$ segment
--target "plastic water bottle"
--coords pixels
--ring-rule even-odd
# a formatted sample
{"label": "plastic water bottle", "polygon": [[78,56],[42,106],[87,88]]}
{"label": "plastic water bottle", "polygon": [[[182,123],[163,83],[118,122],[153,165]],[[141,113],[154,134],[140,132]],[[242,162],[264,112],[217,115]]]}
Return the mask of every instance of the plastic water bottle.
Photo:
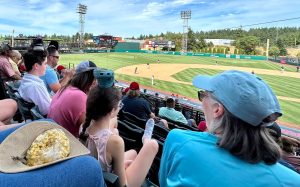
{"label": "plastic water bottle", "polygon": [[151,139],[153,130],[154,128],[154,123],[155,125],[154,119],[150,118],[146,123],[146,128],[145,126],[144,134],[142,138],[143,143],[144,141],[145,137],[147,139]]}

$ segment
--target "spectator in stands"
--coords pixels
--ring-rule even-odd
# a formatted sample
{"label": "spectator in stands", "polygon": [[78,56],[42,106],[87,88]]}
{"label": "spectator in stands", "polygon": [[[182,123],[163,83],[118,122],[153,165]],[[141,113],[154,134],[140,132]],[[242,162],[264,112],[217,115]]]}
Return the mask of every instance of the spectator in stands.
{"label": "spectator in stands", "polygon": [[[124,97],[122,101],[124,105],[123,110],[132,114],[141,119],[146,120],[150,118],[156,118],[155,114],[151,111],[149,102],[148,102],[143,98],[140,97],[140,91],[139,84],[136,82],[132,82],[129,87],[129,92],[128,90],[127,96]],[[165,127],[168,128],[168,124],[167,124],[166,120],[161,119],[159,122],[160,125]]]}
{"label": "spectator in stands", "polygon": [[7,125],[11,123],[11,120],[15,114],[17,110],[17,104],[15,100],[11,99],[2,99],[4,100],[0,100],[0,126],[5,125]]}
{"label": "spectator in stands", "polygon": [[202,101],[203,110],[205,115],[208,132],[199,133],[191,131],[173,130],[169,133],[164,145],[159,174],[160,186],[220,186],[224,187],[235,186],[300,186],[300,175],[276,162],[280,159],[280,148],[267,132],[266,127],[274,122],[278,117],[282,115],[278,101],[270,87],[260,78],[253,74],[239,71],[226,71],[213,77],[203,76],[197,76],[193,81],[193,85],[204,90],[198,92],[199,101]]}
{"label": "spectator in stands", "polygon": [[9,61],[11,64],[13,69],[17,75],[21,76],[21,74],[18,68],[18,65],[22,62],[23,58],[21,54],[18,50],[12,50],[9,54]]}
{"label": "spectator in stands", "polygon": [[90,89],[96,82],[95,78],[93,74],[93,70],[97,68],[96,64],[91,61],[84,61],[76,66],[76,73],[72,78],[60,91],[55,94],[51,103],[49,112],[47,117],[52,119],[65,128],[70,132],[76,137],[78,137],[80,125],[84,122],[85,119],[87,95]]}
{"label": "spectator in stands", "polygon": [[45,74],[46,67],[47,63],[46,59],[47,55],[47,51],[42,50],[38,49],[40,50],[32,50],[28,52],[23,55],[24,62],[28,73],[24,75],[19,88],[18,90],[21,97],[25,100],[33,103],[37,106],[39,110],[42,115],[47,115],[51,101],[51,98],[46,88],[44,83],[39,77]]}
{"label": "spectator in stands", "polygon": [[123,87],[122,91],[122,99],[126,96],[129,90],[129,87],[128,87],[124,89]]}
{"label": "spectator in stands", "polygon": [[[91,90],[87,100],[86,118],[80,138],[83,142],[87,140],[87,146],[90,150],[92,155],[98,159],[104,171],[108,172],[112,172],[119,176],[121,186],[141,186],[147,174],[158,151],[158,143],[153,139],[151,137],[143,139],[143,146],[138,155],[135,150],[131,150],[124,152],[125,147],[123,139],[118,135],[113,133],[111,129],[110,130],[111,119],[115,119],[122,106],[120,91],[116,88],[112,87],[101,87],[97,86]],[[86,131],[89,135],[85,134]]]}
{"label": "spectator in stands", "polygon": [[11,53],[12,49],[8,44],[1,46],[0,53],[0,75],[2,79],[4,82],[9,81],[16,80],[20,80],[22,79],[20,75],[16,74],[16,73],[13,68],[10,62],[9,61],[9,54]]}
{"label": "spectator in stands", "polygon": [[282,148],[282,159],[286,161],[290,164],[296,169],[299,174],[300,172],[300,156],[296,156],[295,151],[298,146],[298,148],[300,147],[300,143],[299,141],[292,138],[282,136],[281,138]]}
{"label": "spectator in stands", "polygon": [[56,71],[60,80],[62,77],[63,79],[64,73],[66,70],[64,69],[66,69],[63,65],[59,65],[56,67]]}
{"label": "spectator in stands", "polygon": [[63,78],[59,80],[56,71],[53,69],[57,66],[59,59],[59,53],[55,46],[50,45],[47,49],[49,56],[48,54],[47,61],[47,66],[45,75],[44,75],[40,77],[44,82],[46,86],[49,93],[54,92],[52,93],[56,93],[61,87],[62,86],[66,85],[73,75],[73,72],[71,71],[65,71],[64,74]]}
{"label": "spectator in stands", "polygon": [[[276,122],[271,125],[269,125],[268,124],[267,129],[269,133],[277,144],[282,148],[282,153],[281,158],[278,162],[283,165],[293,170],[294,171],[299,172],[300,170],[297,170],[297,165],[299,168],[300,164],[300,157],[295,156],[293,153],[294,153],[293,149],[289,149],[291,148],[290,146],[296,145],[296,146],[300,145],[300,142],[297,140],[286,136],[281,134],[281,129],[279,125]],[[291,157],[291,161],[290,159]]]}
{"label": "spectator in stands", "polygon": [[172,120],[172,121],[187,125],[195,127],[197,127],[194,119],[191,119],[187,120],[184,115],[180,112],[175,110],[175,102],[173,98],[167,98],[166,103],[166,107],[161,107],[159,110],[159,116],[162,117]]}

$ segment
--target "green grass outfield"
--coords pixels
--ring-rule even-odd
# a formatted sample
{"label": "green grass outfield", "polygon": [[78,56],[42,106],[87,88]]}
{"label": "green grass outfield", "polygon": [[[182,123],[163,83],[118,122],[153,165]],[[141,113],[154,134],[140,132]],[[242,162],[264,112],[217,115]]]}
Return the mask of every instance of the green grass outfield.
{"label": "green grass outfield", "polygon": [[[96,63],[100,67],[111,69],[115,70],[122,67],[136,64],[157,63],[157,59],[159,59],[160,63],[201,64],[217,64],[225,66],[251,67],[255,72],[255,68],[274,70],[278,70],[278,74],[280,74],[280,64],[264,61],[258,61],[220,58],[199,57],[189,56],[162,55],[154,54],[128,53],[91,53],[89,54],[67,54],[61,55],[60,63],[67,67],[69,63],[79,64],[78,63],[83,60],[90,60]],[[156,80],[154,86],[151,85],[151,79],[146,78],[117,74],[116,79],[130,82],[131,81],[138,81],[140,84],[158,89],[180,94],[192,98],[196,98],[197,96],[195,87],[189,85],[177,83],[172,83],[165,81]],[[271,75],[267,75],[257,74],[261,77],[269,84],[277,95],[292,98],[300,99],[300,79],[296,78],[286,77]],[[281,121],[300,125],[300,103],[279,99],[284,115],[281,119]],[[221,72],[221,70],[189,68],[172,76],[176,79],[185,82],[190,82],[195,75],[202,74],[212,75]],[[285,66],[285,71],[295,72],[297,68],[290,66]]]}

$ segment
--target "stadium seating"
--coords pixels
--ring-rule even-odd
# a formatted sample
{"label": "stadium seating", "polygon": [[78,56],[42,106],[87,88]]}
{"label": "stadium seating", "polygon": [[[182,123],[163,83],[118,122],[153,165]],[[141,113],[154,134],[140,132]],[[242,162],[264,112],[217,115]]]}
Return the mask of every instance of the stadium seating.
{"label": "stadium seating", "polygon": [[108,172],[103,172],[103,174],[105,181],[107,187],[120,187],[119,177],[116,175],[112,173]]}
{"label": "stadium seating", "polygon": [[45,117],[40,113],[38,108],[36,107],[38,106],[34,106],[34,107],[30,109],[31,114],[34,121],[35,120],[44,119]]}
{"label": "stadium seating", "polygon": [[17,92],[15,93],[14,93],[16,98],[17,98],[18,107],[21,113],[23,118],[25,121],[28,120],[33,120],[33,117],[31,111],[30,111],[35,105],[36,104],[32,103],[26,101],[20,96],[18,92]]}
{"label": "stadium seating", "polygon": [[135,149],[139,149],[142,147],[142,143],[141,141],[144,131],[144,129],[140,128],[133,124],[129,122],[125,122],[120,120],[118,120],[118,126],[119,134],[123,139],[125,143],[125,150]]}
{"label": "stadium seating", "polygon": [[198,129],[194,127],[192,127],[188,125],[178,122],[175,121],[171,119],[165,117],[159,116],[160,117],[163,119],[167,120],[169,127],[169,129],[173,129],[176,128],[186,130],[198,131]]}
{"label": "stadium seating", "polygon": [[[17,103],[18,101],[15,93],[19,92],[18,91],[18,88],[20,84],[19,82],[11,81],[8,82],[5,82],[5,85],[7,90],[8,96],[12,99],[14,99]],[[21,114],[19,109],[18,109],[15,114],[14,118],[13,118],[15,121],[22,122],[23,120],[22,114]]]}
{"label": "stadium seating", "polygon": [[[142,146],[142,137],[144,132],[144,128],[142,128],[134,123],[133,122],[134,119],[130,119],[127,115],[126,118],[128,120],[121,120],[119,116],[118,125],[119,135],[122,137],[125,143],[125,150],[134,149],[139,150]],[[168,130],[164,129],[164,128],[157,125],[155,125],[154,129],[153,136],[157,141],[159,145],[159,150],[148,173],[148,181],[146,180],[142,186],[156,186],[153,184],[158,184],[158,176],[157,174],[159,169],[160,163],[160,159],[162,154],[163,146]],[[125,114],[126,116],[126,111]]]}
{"label": "stadium seating", "polygon": [[0,79],[0,100],[3,99],[7,98],[8,96],[6,92],[6,90],[4,82],[1,77]]}
{"label": "stadium seating", "polygon": [[[184,116],[188,119],[193,119],[195,120],[197,124],[201,121],[205,120],[204,118],[204,114],[201,110],[197,108],[193,108],[193,107],[186,104],[181,104],[177,102],[176,101],[175,110],[180,111],[182,112]],[[164,107],[166,106],[166,102],[165,99],[146,93],[142,93],[141,96],[147,100],[150,104],[156,116],[158,115],[158,112],[160,107]]]}
{"label": "stadium seating", "polygon": [[133,124],[143,129],[145,128],[146,120],[140,118],[130,113],[123,110],[120,110],[118,115],[120,120],[124,122],[132,123]]}

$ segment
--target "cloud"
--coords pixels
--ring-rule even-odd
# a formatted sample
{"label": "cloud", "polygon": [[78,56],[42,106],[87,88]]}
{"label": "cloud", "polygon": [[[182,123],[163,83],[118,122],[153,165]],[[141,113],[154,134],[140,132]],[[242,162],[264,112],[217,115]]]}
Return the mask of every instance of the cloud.
{"label": "cloud", "polygon": [[[189,26],[195,31],[230,28],[239,26],[295,17],[299,17],[299,13],[300,1],[290,0],[270,0],[266,1],[256,0],[232,0],[228,1],[216,0],[153,0],[149,1],[131,0],[124,1],[120,0],[101,1],[97,0],[86,0],[83,2],[87,7],[87,12],[85,22],[85,32],[93,33],[97,35],[105,33],[126,37],[137,36],[141,34],[157,34],[168,31],[175,32],[182,32],[182,21],[179,14],[183,10],[192,10],[192,17],[189,21]],[[17,33],[21,33],[26,35],[43,34],[60,34],[69,35],[74,34],[79,31],[79,15],[75,12],[79,1],[53,0],[41,1],[43,0],[28,0],[24,1],[14,0],[0,0],[0,35],[10,34],[14,28]],[[289,21],[263,25],[260,27],[279,26],[298,26],[299,19]]]}

